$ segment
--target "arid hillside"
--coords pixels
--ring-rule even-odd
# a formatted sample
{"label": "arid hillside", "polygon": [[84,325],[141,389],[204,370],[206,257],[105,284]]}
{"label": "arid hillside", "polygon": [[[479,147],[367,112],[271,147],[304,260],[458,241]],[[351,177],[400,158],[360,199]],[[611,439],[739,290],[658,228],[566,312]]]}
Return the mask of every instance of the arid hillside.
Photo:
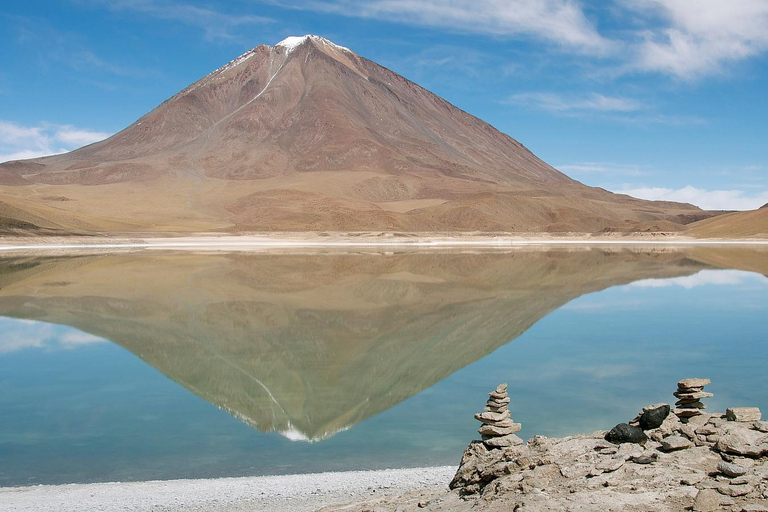
{"label": "arid hillside", "polygon": [[259,46],[186,88],[116,135],[67,154],[0,164],[0,229],[7,231],[141,232],[178,231],[352,231],[375,230],[432,231],[571,232],[683,230],[683,225],[712,215],[691,205],[640,200],[580,184],[545,163],[514,139],[397,74],[321,37],[289,38],[274,46]]}
{"label": "arid hillside", "polygon": [[735,212],[696,222],[690,225],[687,233],[701,238],[759,238],[763,239],[768,238],[768,204],[757,210],[741,212]]}

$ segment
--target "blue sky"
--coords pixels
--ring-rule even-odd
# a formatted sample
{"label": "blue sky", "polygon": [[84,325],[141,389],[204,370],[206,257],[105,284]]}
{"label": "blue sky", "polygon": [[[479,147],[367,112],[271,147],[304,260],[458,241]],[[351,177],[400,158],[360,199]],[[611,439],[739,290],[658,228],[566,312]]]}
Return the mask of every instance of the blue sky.
{"label": "blue sky", "polygon": [[682,200],[715,209],[751,209],[768,202],[768,0],[608,0],[591,2],[571,0],[228,0],[71,0],[47,1],[5,0],[0,11],[0,161],[66,151],[114,133],[194,81],[257,44],[274,44],[289,35],[319,34],[400,73],[519,140],[547,162],[585,183],[648,198]]}

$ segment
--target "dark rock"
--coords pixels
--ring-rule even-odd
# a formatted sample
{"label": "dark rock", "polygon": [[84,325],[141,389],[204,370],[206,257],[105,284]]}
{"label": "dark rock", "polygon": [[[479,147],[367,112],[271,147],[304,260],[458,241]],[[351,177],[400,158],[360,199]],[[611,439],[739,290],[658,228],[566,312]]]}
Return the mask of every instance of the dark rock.
{"label": "dark rock", "polygon": [[639,425],[642,430],[648,430],[660,427],[669,414],[671,410],[670,406],[666,404],[656,408],[646,411],[640,416]]}
{"label": "dark rock", "polygon": [[615,444],[628,443],[643,444],[649,439],[640,427],[632,426],[625,423],[620,423],[605,435],[605,440]]}

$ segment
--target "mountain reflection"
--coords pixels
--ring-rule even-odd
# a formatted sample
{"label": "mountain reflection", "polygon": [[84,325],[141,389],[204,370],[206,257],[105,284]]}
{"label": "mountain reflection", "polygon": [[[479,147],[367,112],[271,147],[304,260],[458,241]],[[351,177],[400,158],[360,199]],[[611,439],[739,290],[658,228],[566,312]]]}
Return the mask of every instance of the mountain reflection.
{"label": "mountain reflection", "polygon": [[647,252],[594,249],[464,254],[433,253],[373,254],[234,254],[148,253],[46,258],[13,258],[0,260],[0,315],[66,325],[117,343],[197,395],[261,431],[277,431],[294,440],[321,440],[383,411],[429,387],[519,336],[544,316],[580,295],[635,281],[690,276],[706,268],[737,268],[765,272],[766,252],[754,250],[665,250]]}

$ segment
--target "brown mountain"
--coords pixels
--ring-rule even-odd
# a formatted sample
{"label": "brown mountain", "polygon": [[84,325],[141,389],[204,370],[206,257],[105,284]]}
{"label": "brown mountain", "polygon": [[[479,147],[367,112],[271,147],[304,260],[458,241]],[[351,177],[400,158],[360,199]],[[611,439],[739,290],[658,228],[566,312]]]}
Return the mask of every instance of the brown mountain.
{"label": "brown mountain", "polygon": [[757,238],[764,239],[768,238],[768,204],[757,210],[730,213],[692,223],[685,233],[704,238]]}
{"label": "brown mountain", "polygon": [[155,231],[362,230],[455,231],[597,232],[603,230],[680,230],[685,223],[710,215],[691,205],[645,201],[586,186],[555,170],[513,139],[390,70],[318,36],[288,39],[274,46],[259,46],[191,85],[119,133],[106,140],[63,155],[0,164],[0,228],[151,232]]}

